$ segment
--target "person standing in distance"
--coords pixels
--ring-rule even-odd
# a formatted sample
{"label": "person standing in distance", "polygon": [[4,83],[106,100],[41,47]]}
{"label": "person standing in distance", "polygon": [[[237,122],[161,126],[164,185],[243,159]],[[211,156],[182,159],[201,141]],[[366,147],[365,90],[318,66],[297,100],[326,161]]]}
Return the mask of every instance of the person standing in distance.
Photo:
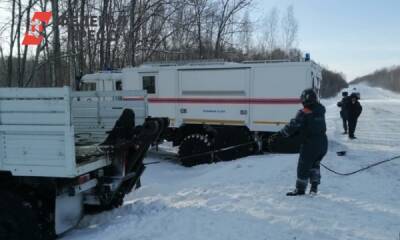
{"label": "person standing in distance", "polygon": [[293,119],[277,133],[271,136],[268,140],[269,144],[272,144],[280,138],[288,138],[300,134],[302,140],[297,169],[297,177],[296,186],[294,190],[285,194],[288,196],[304,195],[309,181],[311,184],[310,193],[315,195],[318,191],[318,187],[321,178],[320,171],[320,162],[327,153],[328,143],[326,134],[325,107],[319,103],[317,96],[313,89],[305,89],[301,95],[301,99],[304,109],[299,110],[295,118]]}
{"label": "person standing in distance", "polygon": [[359,98],[357,94],[356,93],[352,93],[349,98],[350,98],[350,100],[347,106],[348,117],[349,131],[349,138],[352,139],[356,139],[355,135],[354,135],[357,124],[358,119],[362,111],[362,107],[358,100]]}
{"label": "person standing in distance", "polygon": [[350,100],[348,96],[348,92],[342,92],[342,100],[337,103],[337,106],[341,108],[340,113],[341,119],[342,117],[343,127],[344,131],[343,134],[348,134],[348,109],[347,111],[349,100]]}

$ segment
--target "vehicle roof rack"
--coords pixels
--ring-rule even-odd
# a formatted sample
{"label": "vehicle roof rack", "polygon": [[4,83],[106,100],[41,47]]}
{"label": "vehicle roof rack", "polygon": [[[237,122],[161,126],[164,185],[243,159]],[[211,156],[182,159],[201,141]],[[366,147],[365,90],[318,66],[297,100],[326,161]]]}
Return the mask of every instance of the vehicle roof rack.
{"label": "vehicle roof rack", "polygon": [[242,61],[241,63],[245,64],[262,63],[273,63],[290,62],[297,62],[289,59],[280,59],[270,60],[264,59],[266,60],[250,60]]}
{"label": "vehicle roof rack", "polygon": [[112,70],[101,70],[97,72],[89,73],[88,74],[104,73],[122,73],[122,70],[120,69],[114,69]]}
{"label": "vehicle roof rack", "polygon": [[155,61],[147,62],[143,63],[143,66],[157,66],[161,67],[176,66],[182,66],[189,65],[187,66],[206,65],[223,65],[227,63],[224,59],[199,59],[197,60],[188,60],[168,61]]}

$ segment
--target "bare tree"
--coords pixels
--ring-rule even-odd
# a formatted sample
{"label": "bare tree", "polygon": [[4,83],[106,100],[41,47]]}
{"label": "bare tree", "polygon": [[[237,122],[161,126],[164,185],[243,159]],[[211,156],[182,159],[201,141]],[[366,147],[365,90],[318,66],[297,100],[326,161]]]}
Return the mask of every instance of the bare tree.
{"label": "bare tree", "polygon": [[283,17],[282,20],[282,32],[283,44],[284,48],[287,52],[292,48],[294,48],[297,40],[298,28],[298,23],[294,15],[294,9],[292,5],[287,8],[286,13]]}
{"label": "bare tree", "polygon": [[246,11],[240,24],[240,32],[239,41],[241,45],[243,45],[244,50],[247,55],[249,54],[251,48],[252,34],[252,24],[250,20],[249,13],[250,12]]}
{"label": "bare tree", "polygon": [[[48,37],[46,29],[45,28],[43,34],[45,38],[45,39],[46,40],[36,47],[35,56],[31,68],[29,76],[24,84],[24,87],[31,86],[33,83],[34,77],[44,64],[39,65],[39,60],[41,52],[46,48],[48,48]],[[45,12],[47,9],[47,1],[45,0],[38,0],[39,3],[41,11]],[[42,80],[45,83],[39,83],[39,87],[41,84],[46,85],[46,82]]]}
{"label": "bare tree", "polygon": [[203,26],[203,20],[205,16],[205,14],[204,14],[206,10],[208,1],[206,0],[192,0],[192,2],[194,9],[194,16],[197,30],[196,32],[196,36],[198,45],[198,49],[199,59],[203,58],[204,53],[203,52]]}
{"label": "bare tree", "polygon": [[[239,37],[243,39],[245,51],[250,53],[252,37],[252,26],[249,13],[243,13],[252,0],[68,0],[64,1],[52,0],[7,0],[10,8],[10,20],[4,27],[0,26],[0,32],[7,34],[8,43],[0,48],[1,61],[0,68],[0,81],[5,78],[4,85],[35,86],[60,86],[67,84],[74,87],[74,77],[82,71],[85,73],[97,71],[105,68],[124,67],[129,64],[134,66],[150,60],[185,59],[221,57],[230,57],[234,54],[241,52],[241,48],[234,44]],[[52,11],[53,16],[51,24],[45,27],[42,33],[45,40],[38,46],[21,46],[19,43],[26,29],[30,29],[30,20],[33,10]],[[90,18],[95,18],[98,24],[92,25]],[[89,31],[94,32],[93,36],[89,37]],[[5,46],[8,49],[3,52]]]}
{"label": "bare tree", "polygon": [[[85,46],[84,39],[85,31],[87,35],[88,34],[88,30],[87,32],[84,27],[85,13],[86,0],[80,0],[79,13],[79,20],[80,18],[78,35],[79,39],[79,47],[78,60],[78,64],[79,74],[80,74],[86,71],[85,52]],[[72,31],[71,35],[73,40],[71,48],[75,48],[75,27],[73,23],[72,18],[70,21],[72,26],[70,27]],[[87,37],[87,41],[90,41],[89,37]],[[69,17],[73,17],[73,14],[72,16]],[[74,52],[71,53],[74,54]]]}
{"label": "bare tree", "polygon": [[64,83],[61,72],[62,71],[61,67],[61,45],[60,40],[59,19],[59,5],[58,0],[51,0],[52,15],[53,21],[52,27],[53,29],[53,46],[52,63],[53,67],[52,71],[52,86],[57,86],[59,82],[62,86]]}
{"label": "bare tree", "polygon": [[[28,46],[26,45],[25,44],[24,49],[22,62],[21,71],[21,77],[20,75],[21,80],[19,86],[19,87],[23,87],[26,74],[26,66],[27,62]],[[32,7],[34,3],[33,0],[29,0],[28,3],[28,5],[26,9],[26,14],[25,31],[26,31],[30,28],[31,18],[31,13]]]}
{"label": "bare tree", "polygon": [[232,20],[231,22],[233,16],[241,10],[246,7],[251,3],[251,0],[220,0],[219,3],[218,10],[216,10],[217,18],[217,29],[215,45],[215,57],[218,57],[217,58],[221,55],[222,47],[225,35],[226,35],[228,27],[229,24],[233,24]]}
{"label": "bare tree", "polygon": [[278,9],[275,7],[269,11],[268,15],[266,15],[264,19],[263,30],[263,34],[264,42],[266,49],[271,52],[277,47],[277,40],[279,28],[278,29],[279,17],[279,13]]}
{"label": "bare tree", "polygon": [[131,55],[130,53],[131,60],[130,62],[132,66],[135,66],[136,64],[135,58],[136,52],[137,37],[135,27],[136,22],[136,18],[135,16],[137,4],[137,0],[131,0],[130,3],[130,9],[129,13],[130,19],[130,30],[129,28],[130,47]]}
{"label": "bare tree", "polygon": [[7,86],[11,87],[12,86],[13,78],[13,55],[15,40],[15,36],[14,38],[15,32],[15,17],[16,1],[14,0],[12,1],[11,18],[11,30],[10,34],[9,53],[8,62],[7,81]]}
{"label": "bare tree", "polygon": [[107,25],[109,21],[107,21],[108,13],[108,7],[110,0],[103,0],[102,7],[101,17],[100,24],[99,35],[100,33],[100,53],[99,51],[100,57],[100,65],[101,69],[102,69],[106,68],[105,57],[105,47],[106,27],[106,23]]}
{"label": "bare tree", "polygon": [[64,23],[68,24],[67,25],[68,34],[67,47],[67,52],[71,54],[68,57],[69,79],[69,85],[73,87],[75,86],[75,81],[74,81],[76,73],[75,48],[75,37],[74,24],[72,20],[74,16],[74,10],[76,6],[77,0],[71,1],[73,0],[68,0],[67,5],[67,14],[68,18]]}

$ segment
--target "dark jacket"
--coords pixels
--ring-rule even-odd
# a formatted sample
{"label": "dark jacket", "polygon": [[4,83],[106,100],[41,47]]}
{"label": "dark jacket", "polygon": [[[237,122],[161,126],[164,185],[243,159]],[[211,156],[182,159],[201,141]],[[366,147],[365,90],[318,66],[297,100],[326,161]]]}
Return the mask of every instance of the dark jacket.
{"label": "dark jacket", "polygon": [[319,165],[323,158],[326,154],[328,146],[328,142],[326,134],[325,111],[326,113],[325,107],[318,103],[309,108],[304,108],[298,112],[295,118],[280,131],[280,134],[284,136],[289,137],[300,134],[302,141],[299,152],[300,154],[297,169],[297,174],[296,189],[305,190],[309,180],[314,184],[319,185],[321,176],[320,177]]}
{"label": "dark jacket", "polygon": [[280,132],[283,136],[287,137],[299,134],[303,137],[303,143],[307,143],[309,139],[310,140],[319,139],[322,137],[326,137],[326,132],[325,113],[326,111],[324,106],[318,103],[311,108],[304,108],[299,110],[295,118],[290,121],[290,123],[285,126]]}
{"label": "dark jacket", "polygon": [[347,106],[348,116],[349,120],[357,120],[360,115],[362,111],[362,107],[358,100],[354,104],[350,101],[348,105]]}
{"label": "dark jacket", "polygon": [[342,100],[337,103],[337,106],[341,108],[340,114],[341,118],[346,119],[348,119],[348,106],[350,102],[350,98],[347,96],[348,97],[343,97]]}
{"label": "dark jacket", "polygon": [[325,107],[318,103],[309,108],[304,108],[299,111],[294,119],[281,130],[280,134],[287,137],[291,137],[298,134],[301,136],[302,142],[301,140],[299,160],[297,167],[297,174],[296,189],[299,189],[303,191],[307,188],[308,181],[317,185],[321,182],[320,166],[319,165],[328,150],[328,139],[326,135]]}

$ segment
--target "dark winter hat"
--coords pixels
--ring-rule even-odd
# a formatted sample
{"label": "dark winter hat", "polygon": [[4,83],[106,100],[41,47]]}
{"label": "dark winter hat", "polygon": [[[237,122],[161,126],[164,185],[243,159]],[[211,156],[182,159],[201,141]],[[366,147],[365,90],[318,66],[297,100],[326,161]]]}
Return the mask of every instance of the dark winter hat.
{"label": "dark winter hat", "polygon": [[357,99],[358,101],[359,97],[357,93],[352,93],[350,96],[351,99]]}
{"label": "dark winter hat", "polygon": [[345,97],[349,96],[348,95],[348,93],[349,92],[346,91],[342,92],[342,96]]}
{"label": "dark winter hat", "polygon": [[302,92],[301,97],[302,104],[306,107],[309,106],[311,106],[317,103],[317,95],[313,89],[306,89]]}

